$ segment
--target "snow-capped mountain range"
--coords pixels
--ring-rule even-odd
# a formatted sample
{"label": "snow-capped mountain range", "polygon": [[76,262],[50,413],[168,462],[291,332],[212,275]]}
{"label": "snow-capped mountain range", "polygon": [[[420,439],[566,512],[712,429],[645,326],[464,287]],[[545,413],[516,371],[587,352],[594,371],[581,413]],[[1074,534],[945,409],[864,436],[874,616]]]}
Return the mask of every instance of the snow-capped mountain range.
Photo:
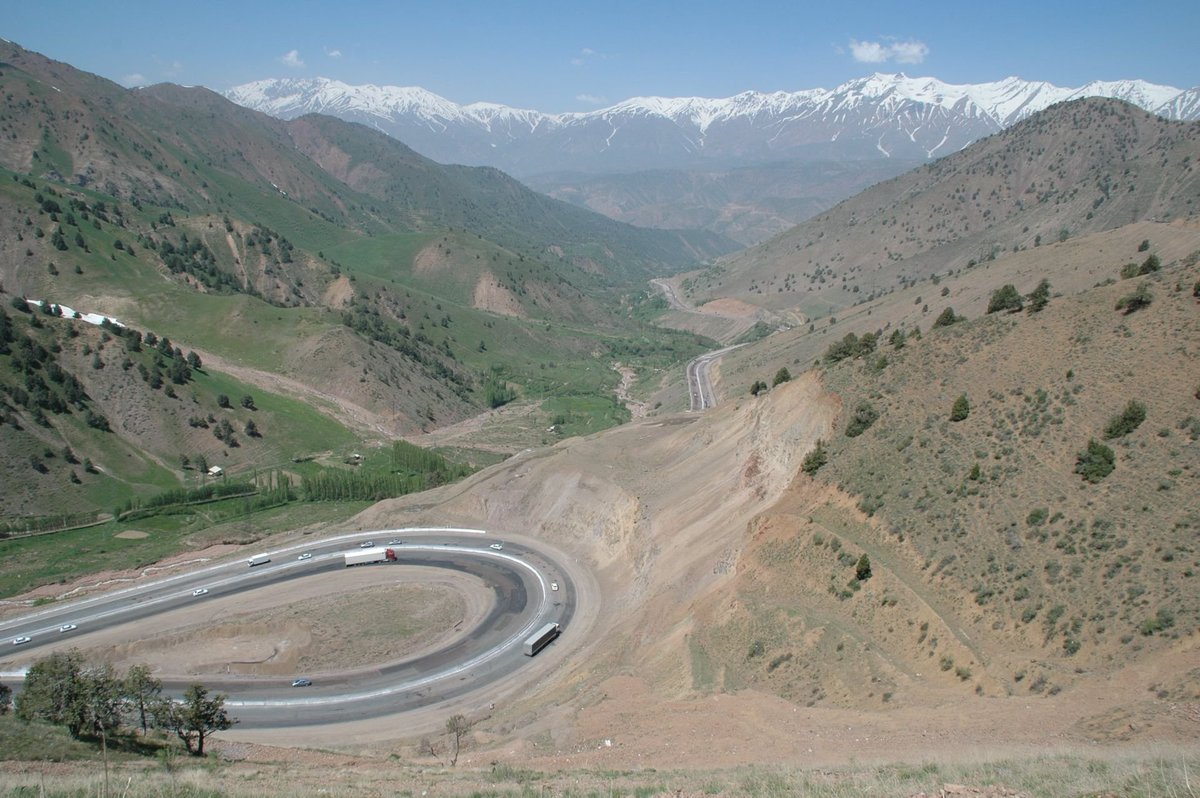
{"label": "snow-capped mountain range", "polygon": [[954,85],[932,78],[912,78],[902,74],[876,74],[827,89],[767,93],[745,92],[725,99],[638,97],[595,111],[552,114],[488,103],[460,105],[419,87],[351,85],[327,78],[262,80],[234,87],[224,95],[238,104],[286,119],[318,112],[376,127],[436,161],[495,166],[521,176],[562,170],[611,171],[674,167],[726,167],[778,160],[837,160],[892,157],[927,159],[949,154],[979,138],[1001,130],[1057,102],[1092,96],[1120,99],[1172,120],[1200,119],[1200,87],[1185,90],[1134,80],[1093,82],[1078,89],[1012,77],[992,83]]}

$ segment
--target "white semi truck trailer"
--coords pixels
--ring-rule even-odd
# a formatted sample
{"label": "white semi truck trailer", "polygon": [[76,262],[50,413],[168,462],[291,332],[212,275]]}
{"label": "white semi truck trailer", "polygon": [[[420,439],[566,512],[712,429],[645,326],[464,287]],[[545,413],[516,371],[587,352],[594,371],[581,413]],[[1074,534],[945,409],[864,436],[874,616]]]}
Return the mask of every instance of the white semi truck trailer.
{"label": "white semi truck trailer", "polygon": [[377,548],[344,552],[345,566],[351,566],[379,562],[389,561],[393,562],[397,560],[397,556],[392,548],[381,549]]}

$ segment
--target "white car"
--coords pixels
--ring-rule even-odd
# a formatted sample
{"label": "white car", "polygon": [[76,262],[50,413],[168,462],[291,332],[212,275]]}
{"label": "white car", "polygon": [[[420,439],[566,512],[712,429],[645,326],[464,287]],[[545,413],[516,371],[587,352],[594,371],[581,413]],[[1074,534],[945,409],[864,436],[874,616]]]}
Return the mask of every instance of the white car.
{"label": "white car", "polygon": [[369,548],[373,548],[375,545],[374,541],[365,541],[359,544],[359,548],[365,549]]}
{"label": "white car", "polygon": [[20,645],[28,643],[31,641],[31,637],[25,636],[14,638],[11,644],[16,645]]}
{"label": "white car", "polygon": [[313,555],[311,552],[307,552],[300,554],[296,559],[301,561],[311,559]]}
{"label": "white car", "polygon": [[494,543],[490,545],[491,549],[499,551],[503,549],[503,543]]}
{"label": "white car", "polygon": [[558,591],[559,589],[559,584],[555,581],[556,582],[551,582],[551,590],[554,591]]}
{"label": "white car", "polygon": [[72,631],[78,628],[76,624],[70,623],[62,625],[59,629],[60,633]]}
{"label": "white car", "polygon": [[192,596],[201,596],[206,594],[209,592],[207,588],[198,588],[192,592]]}
{"label": "white car", "polygon": [[387,545],[392,546],[398,546],[403,544],[403,540],[399,539],[394,539],[389,541]]}

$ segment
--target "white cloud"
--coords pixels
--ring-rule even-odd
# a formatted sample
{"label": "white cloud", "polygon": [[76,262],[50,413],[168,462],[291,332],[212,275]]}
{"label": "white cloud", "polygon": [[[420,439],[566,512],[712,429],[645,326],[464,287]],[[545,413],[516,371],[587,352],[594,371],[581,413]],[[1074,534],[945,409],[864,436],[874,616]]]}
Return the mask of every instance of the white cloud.
{"label": "white cloud", "polygon": [[342,57],[342,52],[336,48],[331,49],[326,49],[326,55],[331,58],[338,58]]}
{"label": "white cloud", "polygon": [[281,63],[291,68],[301,68],[305,66],[304,62],[300,57],[298,50],[293,49],[288,52],[279,59]]}
{"label": "white cloud", "polygon": [[574,66],[581,66],[595,58],[605,58],[606,56],[591,48],[583,47],[576,56],[571,59],[570,63]]}
{"label": "white cloud", "polygon": [[850,50],[855,60],[864,63],[880,63],[888,60],[884,46],[877,42],[860,42],[852,39],[850,42]]}
{"label": "white cloud", "polygon": [[575,98],[578,101],[598,106],[604,105],[607,101],[606,97],[587,94],[577,94]]}
{"label": "white cloud", "polygon": [[892,50],[895,60],[900,63],[915,64],[922,63],[929,52],[928,46],[921,42],[913,41],[899,42],[892,45]]}
{"label": "white cloud", "polygon": [[140,73],[133,73],[124,76],[122,79],[122,83],[128,87],[146,86],[148,82],[145,76]]}
{"label": "white cloud", "polygon": [[899,41],[885,37],[885,41],[859,41],[851,39],[849,45],[850,52],[855,60],[864,63],[883,63],[889,61],[906,64],[917,64],[922,63],[929,52],[928,46],[922,42],[913,40]]}

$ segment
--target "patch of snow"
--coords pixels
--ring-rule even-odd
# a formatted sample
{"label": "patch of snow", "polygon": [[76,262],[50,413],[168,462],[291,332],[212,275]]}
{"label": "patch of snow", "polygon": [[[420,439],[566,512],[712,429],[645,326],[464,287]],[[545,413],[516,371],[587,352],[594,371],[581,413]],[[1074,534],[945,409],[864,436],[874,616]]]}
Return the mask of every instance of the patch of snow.
{"label": "patch of snow", "polygon": [[933,154],[944,145],[945,145],[949,138],[951,129],[948,125],[942,139],[932,148],[927,150],[927,156],[931,159],[933,158]]}
{"label": "patch of snow", "polygon": [[[101,314],[93,313],[79,313],[72,308],[58,303],[50,302],[51,307],[57,307],[61,310],[62,318],[66,319],[82,321],[93,325],[100,326],[107,320],[111,325],[124,328],[126,325],[120,322],[115,318]],[[34,300],[26,299],[27,303],[41,309],[44,303],[43,300]]]}

